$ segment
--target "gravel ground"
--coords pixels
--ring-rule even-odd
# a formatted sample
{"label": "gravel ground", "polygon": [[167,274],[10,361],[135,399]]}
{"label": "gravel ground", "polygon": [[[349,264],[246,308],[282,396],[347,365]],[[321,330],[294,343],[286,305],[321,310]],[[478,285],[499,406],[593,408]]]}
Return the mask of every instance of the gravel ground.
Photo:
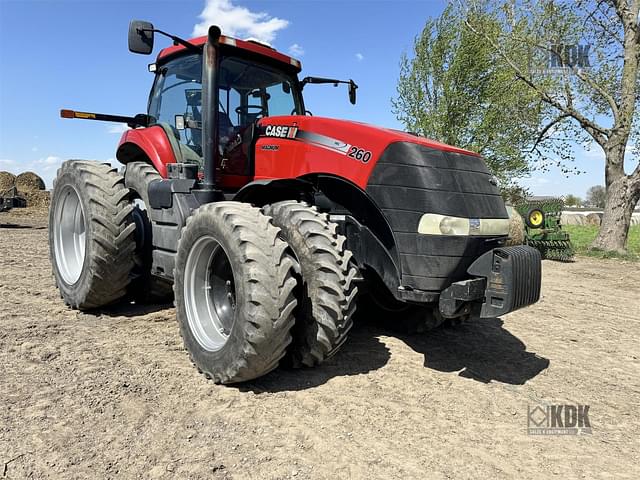
{"label": "gravel ground", "polygon": [[[197,373],[189,362],[178,335],[173,308],[169,306],[138,307],[126,304],[88,315],[64,307],[53,284],[48,257],[46,220],[43,214],[17,210],[0,216],[0,475],[4,478],[182,478],[334,479],[339,478],[640,478],[640,346],[640,264],[580,258],[573,264],[543,262],[543,299],[536,305],[498,319],[474,321],[457,329],[440,329],[424,335],[398,336],[360,319],[340,353],[320,368],[295,371],[277,370],[263,378],[237,387],[216,386]],[[527,435],[527,407],[553,404],[588,404],[593,434],[562,436]]]}

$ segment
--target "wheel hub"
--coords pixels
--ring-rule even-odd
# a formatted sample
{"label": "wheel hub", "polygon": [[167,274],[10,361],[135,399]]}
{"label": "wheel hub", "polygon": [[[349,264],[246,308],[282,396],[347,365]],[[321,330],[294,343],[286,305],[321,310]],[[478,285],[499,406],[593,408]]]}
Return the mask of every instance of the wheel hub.
{"label": "wheel hub", "polygon": [[186,314],[191,332],[202,348],[209,351],[216,351],[222,348],[226,343],[235,323],[236,305],[236,291],[233,273],[228,256],[217,240],[210,236],[204,236],[197,240],[189,253],[185,267],[184,296],[185,300]]}

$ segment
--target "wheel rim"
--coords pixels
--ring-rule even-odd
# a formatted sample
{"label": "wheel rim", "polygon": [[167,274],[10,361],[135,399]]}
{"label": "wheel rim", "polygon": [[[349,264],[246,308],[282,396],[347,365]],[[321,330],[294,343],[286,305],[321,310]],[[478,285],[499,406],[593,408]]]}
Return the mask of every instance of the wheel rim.
{"label": "wheel rim", "polygon": [[54,219],[54,241],[55,261],[59,272],[66,284],[73,285],[78,281],[82,272],[85,258],[86,246],[86,228],[84,210],[77,191],[72,186],[66,185],[61,193],[59,199],[56,203]]}
{"label": "wheel rim", "polygon": [[187,319],[192,334],[201,347],[208,351],[216,351],[220,349],[226,344],[235,323],[236,293],[233,273],[228,256],[217,240],[210,236],[204,236],[197,240],[189,253],[185,268],[184,295]]}
{"label": "wheel rim", "polygon": [[530,221],[532,225],[537,226],[541,225],[543,217],[542,212],[538,211],[532,211],[530,215]]}

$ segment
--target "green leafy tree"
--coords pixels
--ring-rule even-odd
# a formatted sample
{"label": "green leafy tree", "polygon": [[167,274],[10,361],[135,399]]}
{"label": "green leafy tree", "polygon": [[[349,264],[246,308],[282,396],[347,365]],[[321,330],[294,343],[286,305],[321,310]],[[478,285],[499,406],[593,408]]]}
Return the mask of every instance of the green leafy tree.
{"label": "green leafy tree", "polygon": [[569,207],[579,207],[581,206],[583,202],[581,198],[571,194],[569,194],[564,197],[564,204]]}
{"label": "green leafy tree", "polygon": [[590,187],[587,191],[586,200],[585,202],[586,206],[594,207],[599,208],[604,208],[606,203],[606,189],[600,185]]}
{"label": "green leafy tree", "polygon": [[[532,151],[542,157],[555,153],[561,160],[572,160],[572,144],[578,143],[596,146],[604,151],[606,197],[601,228],[591,247],[624,252],[632,213],[640,197],[640,45],[640,0],[567,1],[537,0],[459,0],[457,14],[479,42],[488,42],[515,76],[519,84],[529,89],[545,104],[543,119]],[[475,15],[489,16],[499,21],[499,27],[471,21]],[[635,166],[630,173],[625,171],[625,152]]]}
{"label": "green leafy tree", "polygon": [[483,155],[509,198],[514,179],[528,174],[530,170],[530,149],[545,106],[534,93],[519,82],[512,70],[497,53],[491,42],[486,40],[478,41],[478,36],[465,26],[465,20],[488,33],[495,42],[498,38],[500,24],[495,16],[479,14],[464,18],[459,16],[460,11],[450,4],[440,17],[428,20],[421,34],[416,37],[411,56],[403,54],[397,91],[399,95],[393,100],[394,112],[408,130],[439,141],[471,150]]}

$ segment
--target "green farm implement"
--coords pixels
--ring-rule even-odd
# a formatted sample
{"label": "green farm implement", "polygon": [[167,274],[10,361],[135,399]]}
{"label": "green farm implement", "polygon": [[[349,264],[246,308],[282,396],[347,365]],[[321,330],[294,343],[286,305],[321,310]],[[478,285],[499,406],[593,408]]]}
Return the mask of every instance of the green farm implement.
{"label": "green farm implement", "polygon": [[525,225],[525,238],[524,243],[539,250],[543,258],[562,261],[571,261],[574,255],[574,249],[567,232],[563,231],[560,222],[561,214],[564,207],[564,201],[560,198],[547,198],[539,200],[530,199],[516,206],[516,210],[523,217]]}

